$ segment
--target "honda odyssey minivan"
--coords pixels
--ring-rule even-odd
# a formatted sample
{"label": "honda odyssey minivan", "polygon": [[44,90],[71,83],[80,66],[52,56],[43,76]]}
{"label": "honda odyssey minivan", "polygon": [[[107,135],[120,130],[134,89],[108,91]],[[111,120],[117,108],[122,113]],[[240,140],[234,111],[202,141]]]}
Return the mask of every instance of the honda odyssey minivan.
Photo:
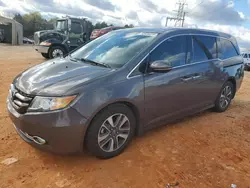
{"label": "honda odyssey minivan", "polygon": [[157,126],[162,125],[212,107],[216,112],[224,112],[229,106],[237,91],[241,85],[244,73],[243,59],[241,55],[235,38],[230,35],[218,32],[194,29],[142,28],[133,28],[113,31],[92,41],[65,57],[53,59],[28,69],[16,77],[10,87],[7,103],[9,115],[17,132],[25,141],[38,148],[57,153],[64,153],[81,152],[86,148],[94,155],[101,158],[109,158],[120,154],[130,142],[135,135],[140,135],[147,130]]}

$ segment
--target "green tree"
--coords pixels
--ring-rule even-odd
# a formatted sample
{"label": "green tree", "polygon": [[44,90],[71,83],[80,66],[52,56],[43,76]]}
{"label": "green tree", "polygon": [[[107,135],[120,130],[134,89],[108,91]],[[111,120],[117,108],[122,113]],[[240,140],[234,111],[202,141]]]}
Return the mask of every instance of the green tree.
{"label": "green tree", "polygon": [[47,22],[51,24],[53,24],[57,21],[58,17],[52,17],[54,18],[50,18]]}
{"label": "green tree", "polygon": [[56,24],[56,20],[57,22],[58,17],[52,17],[54,18],[49,18],[51,19],[47,20],[46,29],[52,30],[52,28],[53,30]]}
{"label": "green tree", "polygon": [[132,24],[127,25],[129,24],[127,24],[123,27],[128,28],[133,28],[135,26]]}
{"label": "green tree", "polygon": [[15,14],[13,18],[15,20],[23,25],[23,28],[24,36],[28,36],[28,37],[33,35],[35,31],[47,29],[48,25],[48,24],[47,20],[43,18],[39,12],[31,12],[33,13],[26,14],[22,16],[21,14]]}
{"label": "green tree", "polygon": [[102,21],[104,22],[97,22],[94,27],[94,29],[101,29],[109,26],[106,22]]}
{"label": "green tree", "polygon": [[24,23],[24,21],[22,15],[18,13],[19,14],[15,14],[13,18],[14,20],[22,24]]}
{"label": "green tree", "polygon": [[133,24],[129,24],[129,28],[133,28],[135,26]]}
{"label": "green tree", "polygon": [[[25,26],[24,31],[25,33],[25,30],[28,35],[32,35],[35,31],[42,30],[46,29],[47,20],[43,19],[40,13],[38,12],[32,12],[34,13],[26,14],[23,16]],[[25,29],[26,28],[28,29]]]}

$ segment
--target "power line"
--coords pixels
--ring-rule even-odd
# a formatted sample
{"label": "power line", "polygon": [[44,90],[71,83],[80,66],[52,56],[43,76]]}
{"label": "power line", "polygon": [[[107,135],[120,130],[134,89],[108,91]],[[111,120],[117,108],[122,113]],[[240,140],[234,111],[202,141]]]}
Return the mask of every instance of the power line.
{"label": "power line", "polygon": [[[206,13],[211,15],[206,18],[208,19],[212,17],[210,16],[214,15],[211,13],[217,12],[215,11],[219,11],[215,9],[215,10],[208,13]],[[220,11],[228,7],[228,5],[227,3],[225,7],[224,5],[224,7],[220,9]]]}
{"label": "power line", "polygon": [[[215,9],[205,14],[210,15],[205,19],[209,20],[207,19],[212,18],[210,17],[214,15],[211,13],[215,13],[214,12],[218,11],[218,9]],[[219,9],[219,11],[220,11],[228,7],[228,4],[225,5],[225,6]],[[213,3],[215,2],[210,2]],[[235,0],[235,1],[236,1],[237,0]],[[203,2],[204,2],[204,1],[203,0]],[[189,16],[190,16],[190,15],[189,14]]]}
{"label": "power line", "polygon": [[[189,16],[193,14],[190,14],[190,13],[195,12],[193,10],[206,1],[204,0],[202,0],[202,1],[193,7],[190,12],[189,11]],[[206,14],[208,14],[212,13],[216,11],[216,8],[215,10],[208,13]],[[227,8],[228,4],[226,4],[226,6],[221,9],[223,9]],[[234,2],[237,1],[237,0],[234,0]],[[216,2],[212,2],[210,3],[214,3]],[[239,1],[241,0],[238,0]],[[210,17],[211,17],[211,16],[210,15]]]}
{"label": "power line", "polygon": [[189,15],[191,15],[190,12],[191,14],[194,10],[195,9],[203,3],[206,1],[204,0],[202,0],[202,1],[194,6],[189,13]]}

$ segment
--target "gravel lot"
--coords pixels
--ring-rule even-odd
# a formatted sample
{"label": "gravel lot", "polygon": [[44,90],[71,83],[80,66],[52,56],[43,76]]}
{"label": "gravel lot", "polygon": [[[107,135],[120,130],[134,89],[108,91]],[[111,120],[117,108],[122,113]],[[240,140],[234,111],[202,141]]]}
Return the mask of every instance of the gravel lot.
{"label": "gravel lot", "polygon": [[[230,108],[224,113],[216,113],[209,111],[204,112],[192,117],[189,117],[182,121],[147,132],[144,136],[136,138],[133,141],[123,154],[115,158],[108,160],[101,160],[94,157],[87,153],[81,155],[67,156],[60,156],[47,153],[38,150],[25,143],[16,133],[8,116],[6,108],[6,99],[10,83],[17,74],[31,66],[44,61],[40,54],[36,53],[31,46],[0,46],[0,123],[1,127],[0,132],[0,187],[41,188],[73,187],[118,188],[138,187],[149,188],[160,187],[165,188],[167,183],[173,183],[177,181],[180,183],[179,188],[210,187],[231,187],[232,182],[240,188],[250,187],[250,104],[250,73],[246,72],[242,87],[236,96]],[[12,158],[18,160],[8,165],[3,163],[5,159]]]}

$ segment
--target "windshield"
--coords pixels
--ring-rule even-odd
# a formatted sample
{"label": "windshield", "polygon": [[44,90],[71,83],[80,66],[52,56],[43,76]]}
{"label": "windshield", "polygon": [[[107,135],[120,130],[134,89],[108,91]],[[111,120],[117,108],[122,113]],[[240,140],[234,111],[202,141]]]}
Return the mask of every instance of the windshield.
{"label": "windshield", "polygon": [[56,30],[59,31],[66,31],[67,29],[67,21],[65,20],[58,20],[56,23]]}
{"label": "windshield", "polygon": [[104,35],[87,44],[81,48],[72,53],[71,57],[78,59],[89,59],[89,60],[108,65],[113,68],[120,68],[136,55],[150,42],[157,36],[157,33],[135,32],[111,32]]}

